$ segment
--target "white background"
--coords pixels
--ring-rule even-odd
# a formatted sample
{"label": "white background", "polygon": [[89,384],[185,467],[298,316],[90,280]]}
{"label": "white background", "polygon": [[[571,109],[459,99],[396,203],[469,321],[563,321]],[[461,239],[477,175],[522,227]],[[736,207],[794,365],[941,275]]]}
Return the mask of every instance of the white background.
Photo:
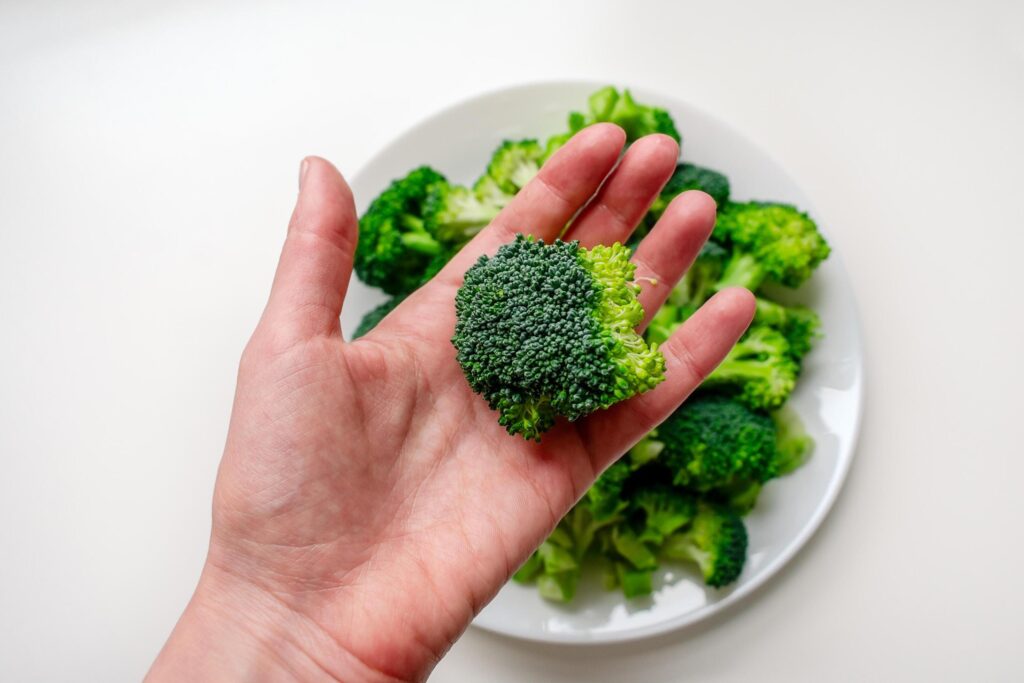
{"label": "white background", "polygon": [[703,626],[648,641],[598,649],[529,645],[470,630],[437,668],[433,681],[702,681],[1021,680],[1024,598],[1020,577],[1024,472],[1021,274],[1024,236],[1024,3],[1002,2],[727,3],[357,3],[292,6],[257,3],[3,3],[0,19],[0,681],[135,680],[142,676],[190,595],[203,560],[213,480],[225,432],[238,355],[263,305],[294,196],[299,159],[317,152],[351,173],[389,139],[428,113],[478,91],[531,80],[577,77],[648,86],[691,102],[733,124],[787,167],[818,205],[854,282],[867,339],[868,395],[862,439],[847,486],[820,532],[789,567],[754,597]]}

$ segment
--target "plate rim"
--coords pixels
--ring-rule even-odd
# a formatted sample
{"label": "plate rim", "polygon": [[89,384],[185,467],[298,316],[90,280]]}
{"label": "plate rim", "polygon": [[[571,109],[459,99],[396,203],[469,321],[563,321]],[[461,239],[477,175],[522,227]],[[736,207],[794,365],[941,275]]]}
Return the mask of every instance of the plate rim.
{"label": "plate rim", "polygon": [[[863,330],[859,309],[849,276],[838,249],[833,249],[830,259],[831,265],[850,287],[850,323],[854,345],[859,359],[851,386],[856,395],[851,435],[846,445],[837,452],[837,469],[813,514],[777,557],[759,569],[756,575],[720,599],[687,613],[659,622],[620,631],[585,632],[581,631],[526,631],[496,628],[492,625],[479,623],[476,614],[470,625],[483,631],[521,640],[540,643],[583,646],[635,641],[671,632],[682,631],[720,612],[727,612],[771,581],[802,550],[819,529],[833,507],[845,483],[859,444],[865,405],[865,354]],[[475,103],[498,97],[506,97],[537,88],[588,88],[592,91],[606,86],[609,82],[586,79],[550,78],[516,82],[490,88],[456,100],[414,121],[393,137],[360,165],[352,175],[352,184],[358,184],[357,179],[393,148],[400,145],[418,129]],[[772,161],[789,183],[808,199],[806,209],[827,224],[814,203],[786,167],[730,121],[677,97],[630,78],[629,90],[640,94],[643,101],[663,102],[670,106],[678,104],[714,121],[734,137]],[[829,234],[829,241],[838,244],[834,236]]]}

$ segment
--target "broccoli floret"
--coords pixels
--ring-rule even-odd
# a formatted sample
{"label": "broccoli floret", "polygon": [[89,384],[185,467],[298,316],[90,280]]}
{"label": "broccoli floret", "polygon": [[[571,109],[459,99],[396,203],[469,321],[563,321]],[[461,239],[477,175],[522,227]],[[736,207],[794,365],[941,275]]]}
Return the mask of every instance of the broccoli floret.
{"label": "broccoli floret", "polygon": [[742,518],[731,510],[702,502],[698,504],[697,513],[690,527],[668,538],[661,549],[665,556],[672,559],[693,561],[697,564],[706,584],[713,587],[722,587],[734,582],[740,575],[745,563],[748,537]]}
{"label": "broccoli floret", "polygon": [[734,203],[729,201],[719,210],[714,231],[715,239],[731,247],[733,253],[718,287],[742,286],[755,291],[767,278],[789,287],[797,287],[810,277],[813,271],[830,253],[830,247],[819,232],[815,223],[808,215],[789,205],[761,202]]}
{"label": "broccoli floret", "polygon": [[472,389],[485,398],[509,433],[535,440],[553,425],[558,414],[572,421],[654,387],[664,379],[664,359],[656,345],[648,346],[635,330],[645,314],[637,298],[640,287],[633,280],[635,265],[629,262],[630,250],[618,244],[584,249],[576,242],[556,241],[550,245],[518,235],[514,242],[502,246],[494,257],[483,256],[468,271],[455,299],[457,321],[453,340],[459,362]]}
{"label": "broccoli floret", "polygon": [[660,544],[665,538],[690,522],[695,514],[695,502],[690,496],[683,492],[667,485],[646,487],[638,491],[631,502],[635,510],[642,511],[643,521],[643,529],[639,536],[640,540]]}
{"label": "broccoli floret", "polygon": [[613,464],[602,473],[587,492],[586,499],[593,515],[596,519],[605,520],[617,517],[625,508],[627,504],[623,497],[624,487],[631,474],[631,466],[624,460],[619,460]]}
{"label": "broccoli floret", "polygon": [[463,186],[452,186],[447,184],[436,188],[435,192],[431,194],[425,207],[425,220],[428,227],[437,239],[450,246],[451,251],[457,250],[491,222],[500,210],[500,206],[477,197],[474,192]]}
{"label": "broccoli floret", "polygon": [[722,362],[709,376],[703,386],[717,387],[728,391],[753,409],[776,409],[784,403],[794,388],[799,368],[792,358],[787,340],[780,332],[765,326],[754,326],[747,333],[730,351]]}
{"label": "broccoli floret", "polygon": [[393,310],[407,297],[402,295],[391,297],[391,298],[376,307],[364,315],[352,336],[352,339],[356,339],[365,335],[375,327]]}
{"label": "broccoli floret", "polygon": [[728,179],[722,174],[716,171],[687,163],[682,163],[677,166],[675,171],[651,206],[645,219],[648,226],[652,227],[661,216],[674,198],[686,191],[693,190],[700,190],[711,196],[719,207],[725,206],[730,194],[730,187]]}
{"label": "broccoli floret", "polygon": [[544,150],[536,140],[530,139],[516,141],[506,140],[493,153],[485,174],[494,180],[499,190],[510,196],[514,196],[521,189],[539,172],[544,154]]}
{"label": "broccoli floret", "polygon": [[405,294],[420,285],[427,265],[444,250],[443,245],[436,239],[424,218],[426,205],[434,201],[433,195],[447,187],[447,182],[441,174],[427,166],[423,166],[396,180],[374,200],[360,220],[359,239],[354,258],[354,267],[360,279],[391,294]]}
{"label": "broccoli floret", "polygon": [[660,460],[674,472],[674,483],[702,492],[733,485],[738,481],[766,481],[775,475],[776,427],[769,416],[753,411],[733,398],[712,394],[700,394],[689,399],[658,427],[658,438],[664,445]]}
{"label": "broccoli floret", "polygon": [[820,334],[820,318],[811,310],[802,306],[787,306],[759,297],[756,302],[756,311],[753,324],[763,324],[778,330],[786,337],[791,355],[798,363],[809,352],[813,343]]}
{"label": "broccoli floret", "polygon": [[681,323],[685,322],[714,292],[728,255],[727,251],[715,242],[709,241],[704,244],[698,257],[670,294],[666,302],[653,318],[646,332],[646,337],[649,342],[664,343]]}
{"label": "broccoli floret", "polygon": [[814,441],[807,433],[797,413],[787,406],[772,413],[772,419],[776,427],[777,434],[776,447],[777,452],[775,469],[778,476],[782,476],[791,472],[803,465],[807,460],[814,446]]}

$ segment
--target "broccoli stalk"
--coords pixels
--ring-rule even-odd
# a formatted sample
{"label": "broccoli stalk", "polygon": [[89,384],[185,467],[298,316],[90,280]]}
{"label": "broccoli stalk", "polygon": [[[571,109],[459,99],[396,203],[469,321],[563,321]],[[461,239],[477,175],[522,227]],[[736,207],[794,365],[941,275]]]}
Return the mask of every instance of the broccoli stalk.
{"label": "broccoli stalk", "polygon": [[637,297],[640,287],[632,281],[636,266],[629,261],[630,250],[620,245],[581,248],[577,242],[547,244],[518,235],[514,242],[502,246],[494,257],[483,256],[467,273],[455,300],[457,321],[453,340],[459,362],[473,391],[483,395],[509,433],[539,440],[540,435],[552,427],[558,414],[572,421],[652,388],[664,380],[664,359],[655,345],[649,345],[634,331],[645,315]]}

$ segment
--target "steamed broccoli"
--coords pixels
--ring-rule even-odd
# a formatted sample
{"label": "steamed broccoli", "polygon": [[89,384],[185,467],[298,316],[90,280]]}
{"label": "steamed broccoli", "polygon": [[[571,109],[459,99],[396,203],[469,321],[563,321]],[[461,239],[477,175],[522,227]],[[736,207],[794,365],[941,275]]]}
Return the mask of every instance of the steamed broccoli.
{"label": "steamed broccoli", "polygon": [[455,300],[457,321],[453,340],[458,360],[472,389],[483,396],[509,432],[533,440],[552,427],[558,414],[572,421],[654,387],[664,379],[664,360],[656,345],[648,346],[635,330],[645,314],[636,297],[641,287],[632,281],[636,266],[629,261],[630,250],[620,245],[581,248],[577,242],[556,241],[551,245],[518,235],[514,242],[502,246],[494,257],[483,256],[467,272]]}
{"label": "steamed broccoli", "polygon": [[785,402],[794,388],[799,368],[798,364],[792,359],[788,342],[780,332],[765,326],[753,326],[726,356],[722,362],[707,378],[704,386],[718,387],[728,391],[750,407],[757,409],[776,409]]}
{"label": "steamed broccoli", "polygon": [[693,396],[658,427],[658,440],[665,444],[660,458],[674,474],[674,483],[702,492],[748,481],[763,482],[775,476],[776,428],[769,416],[751,410],[733,398],[711,394]]}
{"label": "steamed broccoli", "polygon": [[690,522],[695,514],[694,500],[685,492],[665,484],[641,488],[635,495],[631,503],[634,509],[642,512],[643,522],[643,529],[639,536],[640,540],[660,544],[665,538]]}
{"label": "steamed broccoli", "polygon": [[803,465],[807,460],[814,446],[813,440],[807,433],[804,426],[796,412],[787,406],[772,413],[772,419],[776,428],[776,460],[775,469],[778,476],[786,475]]}
{"label": "steamed broccoli", "polygon": [[627,506],[623,493],[627,481],[631,474],[631,466],[624,460],[618,460],[602,473],[588,491],[585,498],[595,518],[603,520],[618,516]]}
{"label": "steamed broccoli", "polygon": [[443,175],[427,166],[421,166],[404,177],[396,180],[380,195],[375,199],[360,220],[359,240],[354,257],[354,268],[360,279],[391,294],[406,293],[419,286],[429,262],[444,251],[444,247],[435,237],[424,219],[425,207],[434,201],[432,195],[448,184]]}
{"label": "steamed broccoli", "polygon": [[818,231],[815,222],[791,205],[760,202],[735,203],[729,202],[719,209],[713,237],[731,249],[733,254],[717,287],[742,286],[755,291],[765,280],[772,280],[789,287],[797,287],[809,278],[814,269],[830,254],[830,248]]}
{"label": "steamed broccoli", "polygon": [[474,192],[465,187],[445,184],[437,187],[428,199],[425,209],[425,220],[428,227],[437,239],[449,246],[452,253],[467,242],[492,220],[500,210],[500,206],[477,197]]}
{"label": "steamed broccoli", "polygon": [[700,502],[692,525],[684,531],[670,536],[662,547],[663,554],[670,559],[689,560],[697,564],[706,583],[713,587],[722,587],[735,581],[741,573],[745,562],[748,537],[742,518],[732,510]]}
{"label": "steamed broccoli", "polygon": [[356,339],[365,335],[373,329],[378,324],[405,299],[405,295],[393,296],[364,315],[352,336],[352,339]]}
{"label": "steamed broccoli", "polygon": [[709,241],[704,244],[698,257],[671,292],[666,302],[653,318],[646,332],[646,337],[649,342],[664,343],[681,323],[690,317],[714,292],[729,253],[715,242]]}
{"label": "steamed broccoli", "polygon": [[798,362],[809,352],[814,341],[819,336],[820,318],[811,310],[802,306],[787,306],[758,296],[756,304],[756,310],[754,324],[762,324],[779,330],[786,338],[791,356]]}

